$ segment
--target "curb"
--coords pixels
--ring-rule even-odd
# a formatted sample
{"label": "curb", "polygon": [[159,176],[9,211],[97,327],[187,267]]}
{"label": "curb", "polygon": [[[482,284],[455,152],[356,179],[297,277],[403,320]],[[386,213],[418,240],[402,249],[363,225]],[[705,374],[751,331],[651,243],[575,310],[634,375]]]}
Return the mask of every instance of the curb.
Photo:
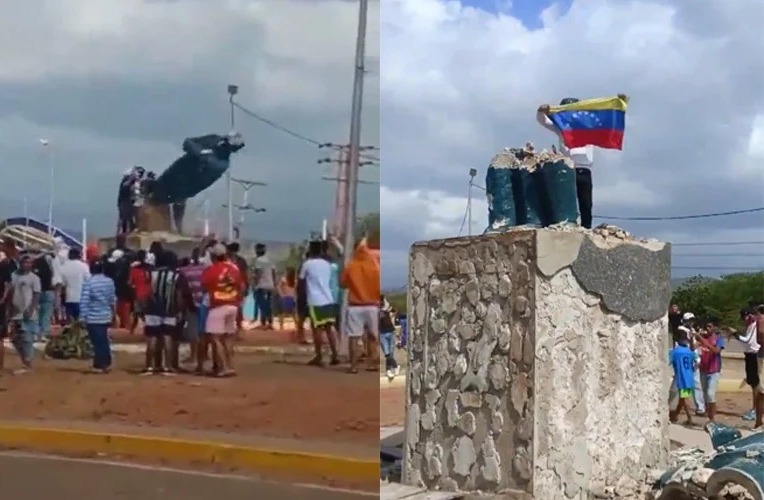
{"label": "curb", "polygon": [[401,387],[406,385],[407,375],[405,371],[401,370],[400,374],[393,379],[394,380],[389,380],[386,376],[382,375],[380,378],[380,389],[382,390],[392,388]]}
{"label": "curb", "polygon": [[259,448],[204,441],[187,441],[178,439],[120,434],[89,432],[51,428],[14,426],[0,424],[0,447],[52,453],[113,455],[164,461],[174,461],[184,463],[204,463],[244,469],[257,472],[278,471],[293,474],[297,472],[313,477],[342,479],[361,482],[375,481],[379,474],[379,462],[352,458],[281,450]]}
{"label": "curb", "polygon": [[[717,391],[723,393],[749,393],[750,389],[747,385],[743,384],[742,380],[728,379],[720,379],[717,387]],[[407,376],[405,370],[401,370],[400,374],[391,381],[384,375],[380,377],[380,390],[401,387],[406,385]]]}
{"label": "curb", "polygon": [[717,388],[717,392],[728,393],[750,393],[751,391],[750,387],[743,382],[742,379],[738,380],[732,379],[720,379]]}

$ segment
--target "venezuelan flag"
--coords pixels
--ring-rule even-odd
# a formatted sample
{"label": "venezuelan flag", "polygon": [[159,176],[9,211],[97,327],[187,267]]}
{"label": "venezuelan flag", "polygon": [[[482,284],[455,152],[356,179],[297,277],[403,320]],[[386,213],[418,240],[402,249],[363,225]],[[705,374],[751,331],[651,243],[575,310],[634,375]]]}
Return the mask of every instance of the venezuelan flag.
{"label": "venezuelan flag", "polygon": [[584,100],[566,105],[551,107],[547,116],[560,131],[566,147],[573,148],[591,145],[603,148],[621,150],[625,128],[625,116],[628,102],[620,97],[609,97]]}

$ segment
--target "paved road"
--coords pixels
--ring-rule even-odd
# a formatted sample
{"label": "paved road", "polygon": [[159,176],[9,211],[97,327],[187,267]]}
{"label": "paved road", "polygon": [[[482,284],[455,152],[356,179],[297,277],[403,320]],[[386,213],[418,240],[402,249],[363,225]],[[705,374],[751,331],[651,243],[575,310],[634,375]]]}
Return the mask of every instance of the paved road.
{"label": "paved road", "polygon": [[227,500],[251,500],[255,498],[291,498],[305,500],[365,500],[377,498],[377,494],[363,494],[317,487],[269,482],[257,479],[136,466],[127,464],[105,463],[87,460],[77,460],[10,452],[0,454],[0,498],[11,500],[35,500],[44,499],[67,500],[81,500],[87,498],[102,500],[157,500],[161,499],[208,500],[214,498],[223,498]]}

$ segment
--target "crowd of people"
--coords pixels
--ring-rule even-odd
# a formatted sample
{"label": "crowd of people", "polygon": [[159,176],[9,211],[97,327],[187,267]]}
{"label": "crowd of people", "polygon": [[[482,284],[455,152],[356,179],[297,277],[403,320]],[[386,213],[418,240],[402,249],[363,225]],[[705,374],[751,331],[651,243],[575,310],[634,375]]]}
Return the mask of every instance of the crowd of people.
{"label": "crowd of people", "polygon": [[745,382],[752,390],[752,410],[742,417],[747,420],[754,420],[754,429],[764,429],[764,306],[752,303],[740,311],[740,319],[743,326],[742,330],[731,328],[721,329],[714,318],[699,319],[691,312],[682,312],[677,304],[673,304],[669,312],[669,325],[673,346],[669,354],[669,362],[673,368],[674,376],[670,397],[670,420],[675,423],[683,412],[686,417],[686,424],[692,424],[691,400],[695,416],[707,417],[709,421],[714,421],[717,413],[716,395],[722,372],[722,352],[729,342],[739,342],[743,349]]}
{"label": "crowd of people", "polygon": [[[129,249],[123,233],[117,238],[115,247],[101,255],[93,248],[84,257],[78,249],[50,254],[7,249],[0,257],[0,279],[4,287],[0,306],[0,336],[10,338],[20,357],[22,367],[15,373],[24,374],[33,368],[35,341],[51,339],[51,324],[57,321],[83,327],[92,346],[92,372],[106,374],[112,369],[110,328],[119,327],[134,333],[142,322],[146,348],[143,375],[187,372],[223,377],[235,376],[234,343],[243,326],[243,302],[249,294],[253,294],[261,329],[273,330],[274,308],[283,328],[285,317],[293,318],[299,342],[309,343],[305,323],[310,325],[315,354],[309,364],[324,366],[324,346],[328,345],[330,365],[341,364],[340,341],[348,341],[349,371],[356,374],[363,359],[367,362],[367,370],[377,370],[381,307],[379,258],[363,238],[353,251],[352,258],[343,266],[342,249],[336,240],[309,242],[307,254],[298,269],[288,268],[279,274],[264,245],[256,244],[254,261],[251,265],[240,255],[238,242],[226,244],[213,240],[205,241],[185,258],[155,242],[147,249]],[[180,344],[189,345],[189,357],[180,359]],[[0,374],[4,367],[4,350],[0,341]],[[340,316],[342,300],[347,302],[346,314]]]}

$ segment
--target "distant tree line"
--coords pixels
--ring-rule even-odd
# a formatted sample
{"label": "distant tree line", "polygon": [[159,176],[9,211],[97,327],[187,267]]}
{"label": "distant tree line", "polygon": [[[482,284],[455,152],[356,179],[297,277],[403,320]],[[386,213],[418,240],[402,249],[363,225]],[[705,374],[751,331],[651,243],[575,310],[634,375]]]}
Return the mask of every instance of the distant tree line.
{"label": "distant tree line", "polygon": [[726,326],[739,326],[739,311],[752,302],[758,304],[764,303],[764,272],[758,273],[742,273],[727,275],[717,279],[710,279],[706,277],[698,276],[688,279],[678,286],[673,293],[671,302],[677,304],[682,311],[695,313],[696,317],[714,319],[720,324]]}
{"label": "distant tree line", "polygon": [[[365,236],[369,244],[372,248],[379,248],[380,242],[380,213],[369,213],[359,216],[356,226],[355,237],[356,241]],[[302,261],[307,250],[308,244],[308,238],[299,243],[292,244],[289,249],[280,260],[277,265],[282,270],[288,267],[298,268]],[[321,233],[316,233],[319,237]]]}

